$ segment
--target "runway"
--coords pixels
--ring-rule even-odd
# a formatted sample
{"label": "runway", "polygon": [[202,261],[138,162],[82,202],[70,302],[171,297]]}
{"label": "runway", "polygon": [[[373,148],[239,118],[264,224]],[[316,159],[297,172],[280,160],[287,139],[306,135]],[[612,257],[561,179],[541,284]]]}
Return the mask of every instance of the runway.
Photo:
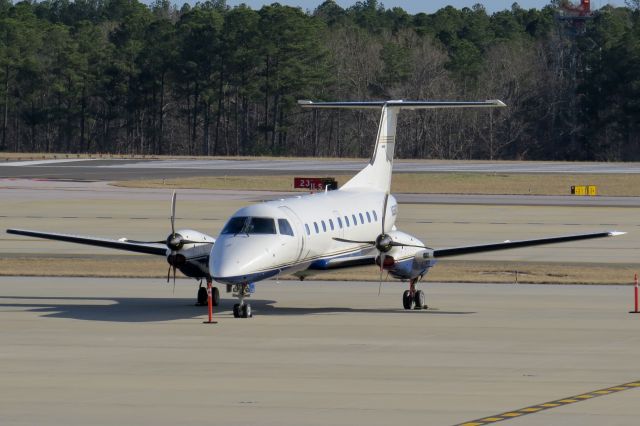
{"label": "runway", "polygon": [[[30,161],[6,161],[0,164],[0,178],[36,178],[59,179],[102,180],[154,179],[199,176],[290,174],[319,173],[325,175],[345,173],[352,173],[361,169],[367,163],[367,159],[351,160],[329,159],[244,159],[240,160],[218,159],[197,160],[191,159],[157,160],[85,159],[76,160],[66,159]],[[395,160],[394,165],[394,173],[432,173],[436,172],[477,173],[515,173],[630,174],[640,173],[640,163],[587,163],[565,162],[508,162],[421,160]]]}
{"label": "runway", "polygon": [[[639,316],[628,314],[630,287],[501,285],[424,284],[430,309],[423,311],[405,311],[399,308],[402,285],[387,284],[378,298],[376,283],[270,282],[260,283],[252,302],[256,317],[244,320],[231,318],[231,300],[223,294],[223,304],[215,313],[216,325],[204,325],[205,310],[192,304],[194,286],[180,282],[175,292],[157,280],[97,279],[41,279],[0,277],[0,383],[0,411],[3,425],[102,425],[125,424],[148,425],[385,425],[400,424],[452,425],[638,380]],[[637,422],[639,389],[630,389],[504,421],[514,425],[629,425]]]}

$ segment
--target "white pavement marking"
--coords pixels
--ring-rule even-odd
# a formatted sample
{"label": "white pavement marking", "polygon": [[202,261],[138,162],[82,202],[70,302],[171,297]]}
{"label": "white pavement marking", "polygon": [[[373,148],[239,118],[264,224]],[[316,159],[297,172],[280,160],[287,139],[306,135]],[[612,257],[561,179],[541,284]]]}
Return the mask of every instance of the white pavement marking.
{"label": "white pavement marking", "polygon": [[55,159],[51,160],[46,160],[24,161],[19,161],[3,163],[0,163],[0,166],[18,167],[47,165],[64,163],[73,162],[92,161],[96,161],[93,159]]}

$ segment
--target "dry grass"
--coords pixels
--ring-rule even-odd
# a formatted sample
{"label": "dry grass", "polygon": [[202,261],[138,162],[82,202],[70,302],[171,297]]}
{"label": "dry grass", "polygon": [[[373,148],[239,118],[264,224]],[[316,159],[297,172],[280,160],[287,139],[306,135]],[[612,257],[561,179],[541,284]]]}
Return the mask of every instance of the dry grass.
{"label": "dry grass", "polygon": [[[240,161],[245,160],[285,160],[308,159],[310,157],[277,157],[255,156],[200,156],[194,155],[190,156],[162,155],[142,155],[122,154],[100,153],[75,153],[71,154],[67,153],[38,153],[6,152],[0,152],[0,161],[24,161],[62,159],[154,159],[165,160],[169,159],[188,160],[236,160]],[[333,161],[351,161],[355,158],[342,158],[314,157],[314,159],[330,159]]]}
{"label": "dry grass", "polygon": [[[639,264],[582,264],[466,261],[442,261],[426,275],[427,281],[440,282],[515,283],[517,270],[517,282],[543,284],[547,283],[562,284],[631,284],[634,273],[640,268]],[[0,275],[9,276],[66,276],[89,277],[146,278],[165,278],[168,265],[162,257],[122,255],[99,256],[91,255],[66,256],[34,255],[13,255],[0,259]],[[375,281],[379,280],[379,271],[374,267],[365,267],[316,275],[307,279],[346,281],[358,280]],[[295,279],[291,277],[281,277],[281,279]]]}
{"label": "dry grass", "polygon": [[[401,193],[487,194],[548,195],[569,195],[571,185],[596,185],[600,196],[640,196],[640,174],[582,174],[578,175],[558,174],[493,174],[471,173],[398,173],[393,176],[392,192]],[[293,186],[294,175],[277,175],[275,176],[237,176],[199,177],[172,179],[140,180],[117,182],[116,186],[152,188],[172,188],[238,190],[294,191]],[[340,185],[347,181],[352,175],[340,175],[334,176]]]}

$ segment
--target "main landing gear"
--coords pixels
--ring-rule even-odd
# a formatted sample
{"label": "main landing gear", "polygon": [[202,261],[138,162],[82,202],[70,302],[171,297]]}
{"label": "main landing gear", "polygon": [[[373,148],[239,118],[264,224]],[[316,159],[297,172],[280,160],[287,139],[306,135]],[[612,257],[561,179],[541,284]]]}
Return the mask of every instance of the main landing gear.
{"label": "main landing gear", "polygon": [[425,293],[420,290],[416,290],[415,285],[418,280],[417,278],[410,280],[409,285],[409,289],[403,293],[403,305],[404,309],[409,310],[413,308],[417,310],[423,309],[427,309],[427,305],[425,305]]}
{"label": "main landing gear", "polygon": [[238,297],[240,303],[234,304],[233,309],[233,314],[235,318],[252,318],[251,304],[245,303],[244,299],[250,296],[249,288],[249,284],[241,284],[239,285],[235,285],[233,290],[234,292],[234,296]]}
{"label": "main landing gear", "polygon": [[[208,302],[208,297],[207,288],[202,286],[202,282],[200,282],[200,286],[197,293],[197,305],[202,306],[207,306]],[[218,306],[220,301],[220,295],[219,291],[217,287],[212,287],[212,306]]]}

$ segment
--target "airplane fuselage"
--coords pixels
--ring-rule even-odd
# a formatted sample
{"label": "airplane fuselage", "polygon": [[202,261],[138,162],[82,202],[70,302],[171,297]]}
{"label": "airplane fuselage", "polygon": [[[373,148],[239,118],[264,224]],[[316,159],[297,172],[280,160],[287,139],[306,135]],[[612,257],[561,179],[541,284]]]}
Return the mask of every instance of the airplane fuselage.
{"label": "airplane fuselage", "polygon": [[[369,240],[382,231],[382,203],[385,193],[376,191],[354,191],[336,190],[262,203],[240,209],[230,218],[211,250],[209,269],[214,280],[228,284],[244,284],[258,281],[281,274],[291,274],[306,270],[316,264],[340,257],[359,256],[372,253],[375,249],[369,244],[359,244],[340,242],[333,238],[342,238],[361,241]],[[390,195],[388,205],[384,232],[389,232],[394,226],[397,214],[397,201]]]}

